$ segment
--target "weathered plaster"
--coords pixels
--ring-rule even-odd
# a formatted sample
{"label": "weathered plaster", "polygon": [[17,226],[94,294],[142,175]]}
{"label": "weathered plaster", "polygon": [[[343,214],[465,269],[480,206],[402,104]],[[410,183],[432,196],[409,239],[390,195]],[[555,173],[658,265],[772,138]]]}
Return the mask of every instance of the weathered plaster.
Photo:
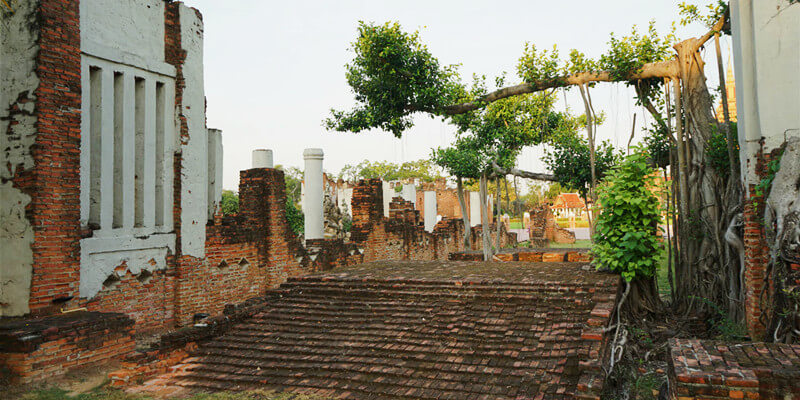
{"label": "weathered plaster", "polygon": [[[134,275],[138,275],[145,271],[151,272],[167,268],[166,260],[169,253],[174,251],[175,236],[171,234],[163,234],[159,235],[152,235],[146,238],[93,238],[81,240],[81,256],[80,297],[92,299],[103,287],[103,283],[114,274],[121,278],[128,270]],[[125,262],[126,268],[117,268]]]}
{"label": "weathered plaster", "polygon": [[222,131],[217,129],[208,129],[208,171],[209,181],[208,190],[209,220],[212,220],[214,216],[221,208],[222,186],[223,164],[223,154]]}
{"label": "weathered plaster", "polygon": [[324,223],[323,200],[324,200],[323,161],[324,154],[322,149],[316,148],[304,149],[304,179],[305,195],[303,204],[304,222],[304,231],[306,239],[324,239]]}
{"label": "weathered plaster", "polygon": [[28,312],[33,258],[31,247],[34,237],[30,222],[25,215],[25,207],[32,199],[14,186],[10,179],[21,171],[33,168],[34,160],[30,150],[36,138],[35,91],[39,85],[39,80],[35,72],[39,33],[37,18],[38,2],[32,1],[14,2],[15,12],[1,15],[0,32],[0,316],[11,316],[22,315]]}
{"label": "weathered plaster", "polygon": [[738,128],[741,156],[742,177],[745,187],[758,183],[756,160],[760,151],[768,152],[780,146],[787,138],[800,136],[800,77],[798,70],[800,56],[800,3],[790,4],[788,0],[732,0],[731,13],[736,89]]}
{"label": "weathered plaster", "polygon": [[437,222],[437,213],[438,209],[437,206],[436,191],[425,191],[423,195],[424,207],[424,227],[427,232],[432,232]]}
{"label": "weathered plaster", "polygon": [[163,62],[165,45],[164,6],[164,0],[82,0],[80,4],[81,18],[81,50],[102,58],[110,57],[112,61],[135,65],[146,70],[159,69],[155,72],[165,73],[161,69],[172,70],[174,76],[174,68]]}
{"label": "weathered plaster", "polygon": [[205,121],[205,98],[203,82],[203,22],[198,12],[194,9],[180,4],[181,46],[187,52],[182,71],[185,82],[180,113],[186,117],[188,128],[188,138],[181,143],[182,158],[181,171],[181,250],[183,254],[199,258],[205,256],[205,227],[207,219],[208,145]]}

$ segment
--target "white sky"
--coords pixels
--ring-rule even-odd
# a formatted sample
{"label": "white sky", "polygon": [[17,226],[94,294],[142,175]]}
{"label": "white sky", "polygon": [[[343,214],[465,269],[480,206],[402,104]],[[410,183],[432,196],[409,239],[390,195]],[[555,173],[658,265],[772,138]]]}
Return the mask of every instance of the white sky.
{"label": "white sky", "polygon": [[[352,94],[346,82],[344,65],[351,59],[350,44],[355,38],[358,20],[373,22],[398,21],[409,32],[420,28],[422,40],[442,64],[462,64],[461,75],[469,80],[474,72],[492,77],[508,71],[507,84],[517,84],[516,65],[526,40],[544,49],[557,44],[563,57],[573,47],[596,59],[603,53],[610,33],[627,34],[634,24],[644,29],[652,18],[656,20],[659,33],[667,33],[672,22],[679,20],[676,0],[577,0],[563,1],[541,0],[499,1],[457,0],[365,0],[309,1],[186,0],[187,4],[201,10],[205,24],[205,90],[208,102],[207,126],[223,130],[224,160],[224,188],[237,190],[239,171],[250,167],[252,149],[268,148],[273,150],[276,164],[303,167],[302,151],[309,147],[322,147],[325,153],[324,169],[335,174],[346,164],[355,164],[365,159],[399,162],[429,157],[432,148],[451,144],[454,130],[451,126],[423,115],[417,118],[418,123],[400,141],[387,132],[376,131],[359,134],[328,132],[321,125],[330,108],[347,109],[354,104]],[[600,84],[591,91],[596,112],[606,112],[606,123],[599,128],[598,136],[624,148],[630,134],[633,113],[637,113],[637,128],[650,121],[643,109],[634,105],[633,91],[620,84]],[[519,168],[543,172],[540,148],[524,149],[519,161]],[[709,88],[718,86],[713,49],[705,51]],[[576,115],[582,113],[583,105],[577,90],[567,91],[567,103]],[[683,39],[704,33],[701,26],[677,26],[677,37]],[[730,39],[724,38],[722,44],[726,62]],[[559,93],[559,108],[564,109],[563,95]]]}

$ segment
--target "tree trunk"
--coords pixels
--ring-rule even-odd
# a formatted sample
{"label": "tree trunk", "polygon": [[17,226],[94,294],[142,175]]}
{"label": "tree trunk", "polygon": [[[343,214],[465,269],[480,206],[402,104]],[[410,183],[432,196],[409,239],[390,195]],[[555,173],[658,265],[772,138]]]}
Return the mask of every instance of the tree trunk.
{"label": "tree trunk", "polygon": [[486,200],[488,195],[487,190],[487,178],[485,173],[481,175],[480,182],[480,188],[479,192],[480,196],[480,205],[482,245],[483,249],[484,261],[489,261],[492,257],[491,241],[490,237],[488,217],[487,202]]}
{"label": "tree trunk", "polygon": [[496,246],[496,252],[494,253],[499,253],[501,246],[501,200],[500,177],[495,177],[496,189],[495,203],[496,211],[496,240],[495,238]]}
{"label": "tree trunk", "polygon": [[[461,211],[462,216],[462,220],[464,224],[464,238],[463,236],[465,250],[470,250],[471,225],[467,211],[462,180],[460,176],[457,179],[457,189],[458,199]],[[471,207],[475,207],[477,205],[471,205]]]}

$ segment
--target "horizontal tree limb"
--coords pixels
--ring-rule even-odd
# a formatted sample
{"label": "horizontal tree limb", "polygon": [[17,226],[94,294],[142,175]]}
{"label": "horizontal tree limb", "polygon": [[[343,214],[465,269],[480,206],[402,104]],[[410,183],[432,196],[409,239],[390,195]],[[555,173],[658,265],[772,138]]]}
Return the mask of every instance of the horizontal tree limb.
{"label": "horizontal tree limb", "polygon": [[523,178],[525,178],[546,181],[555,182],[556,180],[555,176],[551,174],[528,172],[530,171],[525,171],[514,168],[507,169],[503,169],[496,164],[494,161],[492,164],[495,176],[507,175],[511,175]]}

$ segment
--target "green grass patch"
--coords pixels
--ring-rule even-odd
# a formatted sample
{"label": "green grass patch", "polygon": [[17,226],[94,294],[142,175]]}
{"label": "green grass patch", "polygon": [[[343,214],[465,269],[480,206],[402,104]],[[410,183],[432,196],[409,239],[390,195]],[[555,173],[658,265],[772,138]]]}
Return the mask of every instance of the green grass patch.
{"label": "green grass patch", "polygon": [[510,225],[510,229],[523,229],[523,224],[520,222],[516,222],[512,220],[509,224]]}
{"label": "green grass patch", "polygon": [[576,240],[576,243],[559,243],[551,242],[549,247],[554,248],[591,248],[592,244],[590,240]]}

